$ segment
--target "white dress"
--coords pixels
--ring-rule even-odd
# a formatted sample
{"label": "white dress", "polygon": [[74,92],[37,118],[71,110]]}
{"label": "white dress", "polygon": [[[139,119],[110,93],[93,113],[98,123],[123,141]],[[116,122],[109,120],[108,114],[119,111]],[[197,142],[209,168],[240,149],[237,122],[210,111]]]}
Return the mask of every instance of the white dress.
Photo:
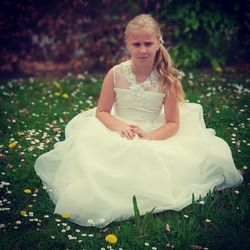
{"label": "white dress", "polygon": [[[129,140],[123,138],[116,132],[110,130],[95,117],[95,108],[81,113],[74,117],[66,126],[65,135],[66,139],[55,144],[54,149],[40,156],[35,163],[35,169],[37,174],[42,180],[51,198],[55,204],[55,214],[69,213],[71,221],[84,226],[93,226],[101,228],[114,221],[120,221],[133,216],[133,209],[132,196],[136,196],[139,209],[142,215],[155,208],[154,212],[158,212],[171,209],[180,210],[192,203],[192,193],[196,199],[206,196],[209,190],[222,189],[241,184],[242,176],[235,166],[230,149],[226,142],[215,135],[214,130],[205,127],[201,105],[192,103],[180,104],[180,128],[176,135],[168,139],[159,141],[153,141],[139,139]],[[131,62],[127,61],[113,67],[115,100],[112,112],[114,116],[130,123],[137,124],[147,131],[157,128],[164,123],[163,104],[165,95],[159,91],[159,86],[156,73],[152,72],[149,78],[142,83],[137,84],[131,69]]]}

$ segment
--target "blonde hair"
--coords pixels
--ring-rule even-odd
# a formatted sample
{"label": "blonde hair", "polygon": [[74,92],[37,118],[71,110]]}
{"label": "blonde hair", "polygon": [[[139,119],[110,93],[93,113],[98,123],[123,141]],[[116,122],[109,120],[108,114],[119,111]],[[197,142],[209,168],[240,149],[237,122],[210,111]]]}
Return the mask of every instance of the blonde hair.
{"label": "blonde hair", "polygon": [[155,56],[154,67],[158,74],[160,80],[162,91],[166,92],[167,96],[170,91],[173,91],[177,97],[180,101],[184,101],[185,95],[180,81],[181,77],[181,73],[176,69],[170,56],[167,50],[163,44],[163,42],[159,24],[151,15],[147,14],[142,14],[135,17],[127,24],[125,32],[125,40],[129,33],[134,30],[138,30],[145,29],[150,32],[154,32],[157,38],[160,42],[160,46],[158,51],[157,51]]}

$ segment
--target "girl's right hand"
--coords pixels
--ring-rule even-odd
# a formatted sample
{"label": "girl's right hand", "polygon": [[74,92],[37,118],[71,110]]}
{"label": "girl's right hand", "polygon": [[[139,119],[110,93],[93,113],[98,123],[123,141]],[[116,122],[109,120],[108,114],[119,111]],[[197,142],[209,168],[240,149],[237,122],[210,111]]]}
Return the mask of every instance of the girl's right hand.
{"label": "girl's right hand", "polygon": [[136,127],[138,126],[134,125],[125,125],[118,129],[118,133],[122,136],[120,137],[126,138],[130,140],[134,139],[134,138],[137,134],[132,130]]}

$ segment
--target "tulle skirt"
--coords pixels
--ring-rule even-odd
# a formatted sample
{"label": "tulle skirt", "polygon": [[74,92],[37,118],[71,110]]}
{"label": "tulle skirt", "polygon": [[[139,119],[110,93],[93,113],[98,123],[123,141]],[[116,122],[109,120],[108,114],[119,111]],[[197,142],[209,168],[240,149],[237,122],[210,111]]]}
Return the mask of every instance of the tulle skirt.
{"label": "tulle skirt", "polygon": [[[168,139],[160,141],[144,140],[137,138],[130,140],[121,137],[117,132],[109,130],[95,116],[95,108],[81,113],[76,116],[67,124],[65,132],[65,140],[55,144],[54,149],[40,156],[35,163],[35,169],[37,174],[41,179],[55,205],[55,214],[69,213],[70,220],[80,225],[87,226],[93,226],[101,228],[114,221],[120,221],[133,217],[133,209],[132,196],[136,196],[139,209],[142,215],[155,208],[154,213],[170,209],[178,211],[192,203],[192,195],[196,199],[206,196],[209,190],[222,189],[241,184],[242,176],[235,166],[228,143],[215,135],[215,130],[206,128],[203,118],[202,108],[199,104],[188,103],[180,106],[180,128],[176,135]],[[137,124],[146,130],[151,130],[160,126],[164,121],[163,112],[156,121],[152,122]]]}

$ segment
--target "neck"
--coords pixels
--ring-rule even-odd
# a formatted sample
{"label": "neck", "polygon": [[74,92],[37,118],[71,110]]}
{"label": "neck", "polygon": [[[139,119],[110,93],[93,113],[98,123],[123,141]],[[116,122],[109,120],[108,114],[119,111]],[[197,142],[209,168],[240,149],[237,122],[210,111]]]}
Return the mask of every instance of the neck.
{"label": "neck", "polygon": [[154,63],[152,62],[146,64],[142,63],[139,63],[135,61],[132,59],[131,58],[131,63],[132,69],[134,73],[135,74],[142,75],[146,75],[146,76],[150,74],[151,74],[151,71],[152,73],[154,67]]}

